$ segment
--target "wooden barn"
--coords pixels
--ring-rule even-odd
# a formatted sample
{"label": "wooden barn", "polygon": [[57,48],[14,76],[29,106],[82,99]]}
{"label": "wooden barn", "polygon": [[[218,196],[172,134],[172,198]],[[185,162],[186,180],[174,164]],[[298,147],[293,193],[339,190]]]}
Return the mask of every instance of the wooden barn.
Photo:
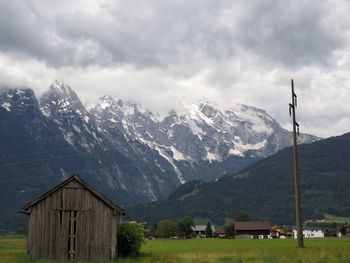
{"label": "wooden barn", "polygon": [[271,222],[265,221],[251,221],[247,222],[234,222],[235,235],[238,236],[243,235],[247,235],[253,237],[257,237],[262,236],[268,238],[266,237],[270,235],[271,226]]}
{"label": "wooden barn", "polygon": [[116,259],[117,255],[117,233],[118,225],[124,212],[122,208],[98,192],[92,187],[84,182],[79,176],[74,175],[38,198],[27,204],[23,208],[29,217],[28,225],[27,250],[28,254],[31,259],[56,259],[63,260],[68,259],[83,260]]}

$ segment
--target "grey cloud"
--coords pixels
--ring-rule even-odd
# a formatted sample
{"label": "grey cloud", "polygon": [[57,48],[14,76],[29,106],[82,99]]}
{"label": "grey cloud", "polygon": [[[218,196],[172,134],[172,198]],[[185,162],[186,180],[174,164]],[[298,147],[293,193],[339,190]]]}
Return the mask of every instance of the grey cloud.
{"label": "grey cloud", "polygon": [[[67,6],[65,12],[56,11],[47,4],[40,5],[36,2],[29,1],[24,4],[20,1],[2,2],[0,10],[2,19],[0,29],[2,37],[0,43],[0,50],[24,55],[36,58],[52,66],[78,66],[95,65],[108,66],[122,64],[131,64],[138,67],[157,66],[165,67],[181,63],[189,63],[194,54],[217,58],[228,58],[233,55],[235,50],[229,30],[218,23],[222,11],[229,6],[230,1],[210,1],[129,1],[111,2],[103,8],[101,14],[93,15],[78,9]],[[64,9],[64,2],[59,9]]]}
{"label": "grey cloud", "polygon": [[16,57],[34,58],[44,62],[48,65],[53,67],[62,66],[66,66],[87,65],[96,62],[92,59],[94,55],[101,57],[105,54],[98,49],[98,46],[91,40],[82,39],[78,41],[73,41],[63,37],[58,34],[55,21],[63,18],[55,17],[52,19],[47,19],[35,10],[35,5],[30,1],[0,1],[0,36],[0,51]]}
{"label": "grey cloud", "polygon": [[239,59],[239,55],[254,53],[261,59],[288,66],[326,63],[334,50],[343,46],[345,41],[342,35],[328,27],[325,18],[330,11],[330,3],[323,1],[287,1],[275,0],[259,1],[255,0],[245,1],[214,1],[210,0],[176,1],[109,1],[103,4],[96,4],[101,9],[95,14],[73,5],[70,1],[64,1],[59,5],[53,1],[0,1],[0,31],[1,35],[0,48],[1,52],[10,52],[33,57],[45,62],[50,66],[78,66],[99,65],[103,67],[128,64],[138,67],[166,67],[191,63],[199,57],[220,60]]}
{"label": "grey cloud", "polygon": [[[300,121],[307,132],[325,136],[348,130],[349,120],[343,117],[349,115],[350,108],[332,108],[332,102],[345,105],[350,97],[347,84],[338,92],[334,85],[324,85],[311,79],[322,78],[347,77],[349,68],[350,25],[348,17],[350,7],[346,0],[297,0],[293,1],[271,0],[167,0],[114,0],[89,1],[81,0],[25,0],[0,1],[0,84],[31,86],[42,92],[54,78],[62,78],[72,85],[84,100],[96,98],[104,94],[131,100],[159,109],[172,107],[175,101],[191,101],[206,97],[213,101],[227,105],[235,101],[263,108],[282,123],[289,124],[288,107],[290,95],[290,78],[310,79],[302,82],[296,81],[298,94],[307,100],[299,102],[307,107],[300,111]],[[334,122],[334,130],[326,129]],[[331,98],[328,92],[336,96]]]}
{"label": "grey cloud", "polygon": [[252,1],[245,1],[245,13],[240,22],[240,30],[238,33],[242,46],[256,53],[261,57],[270,59],[274,62],[287,67],[300,66],[306,66],[311,64],[322,65],[326,65],[332,57],[334,51],[345,46],[346,42],[345,34],[335,25],[329,25],[329,17],[334,9],[332,2],[328,1],[292,1],[272,0],[262,1],[254,0]]}
{"label": "grey cloud", "polygon": [[[35,16],[30,7],[26,2],[6,1],[0,1],[0,8],[1,12],[0,19],[0,32],[1,36],[0,41],[0,48],[2,52],[9,53],[13,53],[16,55],[24,55],[30,57],[35,57],[44,61],[52,61],[58,46],[61,51],[67,51],[65,46],[60,43],[54,40],[54,33],[47,30],[46,25]],[[63,54],[68,52],[62,52]]]}
{"label": "grey cloud", "polygon": [[213,1],[172,1],[168,2],[160,1],[125,1],[108,7],[104,14],[109,18],[96,21],[94,17],[84,14],[77,15],[64,20],[58,25],[60,33],[69,39],[73,38],[77,40],[82,38],[93,39],[113,57],[113,62],[120,63],[127,63],[142,67],[147,66],[167,66],[179,63],[188,63],[194,55],[199,53],[211,57],[223,57],[227,58],[235,52],[230,43],[226,28],[217,27],[215,24],[222,9],[227,6],[228,1],[224,1],[220,4],[213,5]]}

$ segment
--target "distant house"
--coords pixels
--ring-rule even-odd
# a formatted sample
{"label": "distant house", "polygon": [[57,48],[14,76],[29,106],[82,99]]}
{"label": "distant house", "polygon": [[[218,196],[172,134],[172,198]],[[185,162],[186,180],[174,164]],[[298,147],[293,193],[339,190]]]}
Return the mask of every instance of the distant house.
{"label": "distant house", "polygon": [[334,236],[341,237],[345,234],[346,234],[347,231],[345,226],[343,225],[336,225],[338,226],[330,227],[325,229],[325,235],[328,236]]}
{"label": "distant house", "polygon": [[[303,229],[303,237],[306,238],[322,238],[326,235],[325,234],[322,230],[318,229]],[[297,237],[297,230],[295,229],[293,229],[293,235],[296,240]]]}
{"label": "distant house", "polygon": [[273,226],[270,232],[270,238],[281,238],[292,237],[293,235],[293,229],[283,226]]}
{"label": "distant house", "polygon": [[234,228],[236,237],[240,237],[255,238],[267,238],[270,234],[271,226],[271,222],[265,221],[250,221],[248,222],[234,222]]}
{"label": "distant house", "polygon": [[336,236],[338,237],[342,237],[345,233],[346,235],[346,227],[343,225],[337,225],[336,228]]}
{"label": "distant house", "polygon": [[225,230],[221,228],[222,229],[217,229],[214,234],[214,236],[218,237],[219,238],[225,238],[226,237]]}
{"label": "distant house", "polygon": [[[206,236],[206,231],[205,233],[206,227],[206,225],[195,225],[192,229],[197,236]],[[211,225],[212,232],[214,235],[215,231],[215,226],[213,225]]]}
{"label": "distant house", "polygon": [[23,208],[29,216],[28,225],[27,250],[28,254],[31,259],[53,259],[64,260],[68,259],[83,260],[115,259],[117,255],[117,233],[118,225],[124,212],[122,208],[101,194],[77,176],[72,176],[43,195],[24,206]]}

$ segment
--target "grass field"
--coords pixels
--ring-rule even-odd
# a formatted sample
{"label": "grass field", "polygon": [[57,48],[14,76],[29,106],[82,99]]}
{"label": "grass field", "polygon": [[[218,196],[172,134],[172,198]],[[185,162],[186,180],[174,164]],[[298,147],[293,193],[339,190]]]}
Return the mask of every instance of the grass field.
{"label": "grass field", "polygon": [[[302,249],[295,248],[296,241],[291,239],[283,240],[245,240],[203,239],[181,240],[153,240],[147,241],[142,247],[142,255],[138,258],[129,258],[119,259],[118,262],[125,263],[143,262],[147,263],[160,262],[169,263],[173,262],[177,263],[196,262],[217,262],[219,263],[232,262],[317,262],[321,263],[336,262],[350,262],[350,239],[340,238],[329,238],[327,239],[317,239],[305,241],[306,248]],[[0,263],[19,263],[34,262],[27,259],[25,255],[25,236],[7,236],[0,238]],[[48,261],[35,261],[44,263]]]}

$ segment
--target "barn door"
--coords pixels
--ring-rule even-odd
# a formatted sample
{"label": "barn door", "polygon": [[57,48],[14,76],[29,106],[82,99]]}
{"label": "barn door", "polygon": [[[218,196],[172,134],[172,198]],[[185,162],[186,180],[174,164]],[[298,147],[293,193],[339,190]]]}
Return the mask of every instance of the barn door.
{"label": "barn door", "polygon": [[69,225],[68,230],[69,230],[68,235],[68,259],[75,259],[76,257],[77,237],[77,219],[78,211],[74,210],[70,210],[72,211],[68,211],[69,215],[69,222],[68,220]]}

